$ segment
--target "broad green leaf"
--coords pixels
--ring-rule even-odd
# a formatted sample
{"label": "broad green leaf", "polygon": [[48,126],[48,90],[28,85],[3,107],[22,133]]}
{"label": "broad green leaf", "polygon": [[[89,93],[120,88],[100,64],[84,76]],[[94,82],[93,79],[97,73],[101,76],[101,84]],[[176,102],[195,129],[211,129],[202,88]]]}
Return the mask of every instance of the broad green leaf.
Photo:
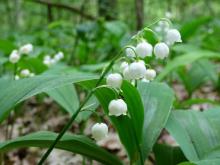
{"label": "broad green leaf", "polygon": [[199,46],[194,45],[190,43],[186,44],[188,43],[180,43],[182,44],[177,44],[172,46],[172,50],[176,51],[174,52],[183,53],[188,53],[200,50]]}
{"label": "broad green leaf", "polygon": [[[211,159],[209,160],[204,160],[192,162],[195,164],[198,165],[219,165],[220,163],[220,159]],[[190,165],[191,165],[191,164],[190,163]]]}
{"label": "broad green leaf", "polygon": [[106,67],[109,62],[102,62],[104,63],[92,64],[83,65],[79,68],[82,70],[87,71],[93,72],[91,71],[96,71],[101,70],[105,67]]}
{"label": "broad green leaf", "polygon": [[184,68],[182,68],[178,71],[180,78],[184,83],[184,85],[189,93],[192,94],[193,91],[195,90],[204,83],[210,80],[212,83],[213,81],[214,86],[216,86],[218,81],[218,75],[215,64],[211,63],[209,60],[205,59],[201,59],[193,63],[191,68],[186,72]]}
{"label": "broad green leaf", "polygon": [[[126,81],[124,81],[122,87],[123,95],[124,99],[126,102],[128,107],[128,111],[129,115],[123,116],[125,115],[122,115],[118,117],[113,116],[109,116],[110,119],[112,123],[116,129],[119,135],[120,139],[122,143],[126,149],[131,162],[137,162],[139,158],[138,154],[139,155],[137,146],[140,145],[141,141],[140,140],[142,132],[143,120],[143,105],[141,101],[141,99],[136,88]],[[98,88],[96,92],[96,95],[102,106],[106,115],[108,115],[108,106],[111,100],[116,99],[117,97],[116,93],[111,89],[106,87],[101,87],[103,88]],[[137,138],[140,141],[136,142]]]}
{"label": "broad green leaf", "polygon": [[188,111],[180,111],[182,110],[172,112],[167,124],[166,128],[169,132],[175,139],[180,146],[187,159],[193,162],[203,160],[215,159],[220,158],[220,127],[219,129],[220,122],[219,117],[220,119],[220,108],[215,108],[217,109],[208,110],[204,112]]}
{"label": "broad green leaf", "polygon": [[[45,92],[52,98],[61,106],[71,115],[76,111],[79,106],[79,100],[74,85],[70,84],[64,86],[62,86],[58,88]],[[99,105],[97,100],[94,95],[88,101],[84,107],[83,106],[83,111],[79,113],[76,119],[77,122],[80,122],[87,119],[93,113],[91,111],[94,111],[95,111],[98,106]],[[87,110],[92,110],[90,111],[86,111]]]}
{"label": "broad green leaf", "polygon": [[4,53],[4,54],[8,54],[11,53],[12,50],[15,49],[15,46],[11,41],[5,40],[0,39],[0,51]]}
{"label": "broad green leaf", "polygon": [[[86,137],[82,135],[75,135],[68,133],[66,133],[58,143],[57,142],[56,148],[68,151],[75,153],[81,154],[90,158],[98,161],[104,164],[105,164],[113,165],[111,164],[119,165],[123,163],[115,156],[109,153],[105,150],[95,144],[93,141]],[[3,152],[14,149],[18,148],[29,147],[35,147],[46,148],[50,146],[57,136],[57,134],[52,132],[41,131],[43,132],[38,132],[30,134],[25,136],[19,137],[15,139],[0,143],[0,151]]]}
{"label": "broad green leaf", "polygon": [[[0,87],[0,117],[0,122],[2,122],[7,116],[10,112],[11,108],[13,108],[17,103],[22,101],[30,97],[43,92],[46,92],[53,89],[70,84],[88,80],[96,79],[97,77],[96,75],[75,71],[70,74],[56,75],[45,75],[37,76],[20,80],[7,82],[9,83],[8,84],[2,85]],[[0,82],[5,80],[1,79]]]}
{"label": "broad green leaf", "polygon": [[174,147],[163,144],[156,144],[153,149],[156,160],[156,164],[159,165],[175,165],[181,162],[186,161],[187,161],[187,160],[179,147]]}
{"label": "broad green leaf", "polygon": [[168,62],[166,66],[160,74],[158,75],[156,80],[158,81],[162,81],[168,74],[177,68],[181,66],[184,66],[193,62],[200,59],[205,58],[220,58],[220,53],[218,53],[210,51],[204,50],[199,50],[201,51],[196,51],[182,55],[173,59],[172,61]]}
{"label": "broad green leaf", "polygon": [[67,111],[72,115],[75,112],[79,106],[79,101],[76,90],[72,84],[67,84],[69,85],[62,86],[58,88],[45,92],[59,104]]}
{"label": "broad green leaf", "polygon": [[142,82],[138,84],[138,90],[142,99],[142,101],[144,105],[144,121],[143,132],[142,139],[143,137],[142,151],[145,159],[147,157],[157,139],[160,134],[161,130],[164,128],[168,118],[171,110],[174,97],[173,91],[165,84],[159,83],[146,83]]}
{"label": "broad green leaf", "polygon": [[202,18],[197,18],[191,21],[186,23],[181,27],[180,31],[182,39],[185,40],[193,36],[193,35],[201,26],[205,26],[211,19],[211,17],[200,17]]}
{"label": "broad green leaf", "polygon": [[99,102],[95,96],[92,96],[88,101],[83,108],[83,111],[80,112],[77,117],[76,120],[78,122],[86,121],[90,116],[93,112],[95,112],[98,106],[99,106]]}

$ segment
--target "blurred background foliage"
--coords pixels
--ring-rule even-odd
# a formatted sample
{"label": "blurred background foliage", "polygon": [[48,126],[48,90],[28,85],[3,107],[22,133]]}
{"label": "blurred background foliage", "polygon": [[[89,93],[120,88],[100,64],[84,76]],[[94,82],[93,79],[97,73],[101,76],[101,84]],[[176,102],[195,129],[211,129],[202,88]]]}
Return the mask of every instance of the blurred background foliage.
{"label": "blurred background foliage", "polygon": [[1,41],[2,48],[4,44],[8,46],[1,51],[4,55],[8,55],[7,47],[19,46],[28,42],[36,46],[34,55],[47,54],[54,53],[58,50],[62,50],[67,55],[66,60],[75,65],[89,63],[96,63],[111,58],[117,52],[119,48],[125,45],[132,34],[141,28],[151,23],[157,19],[163,17],[169,17],[174,23],[174,25],[181,29],[184,41],[189,41],[198,46],[213,50],[219,50],[218,42],[220,37],[210,37],[214,35],[220,36],[219,22],[220,5],[218,0],[162,0],[80,0],[52,0],[1,0],[0,3],[1,18],[0,16],[1,27],[0,35],[2,40],[7,40],[8,43]]}
{"label": "blurred background foliage", "polygon": [[[27,68],[36,74],[40,74],[48,69],[42,62],[46,55],[53,55],[59,51],[64,52],[65,58],[54,67],[70,65],[91,72],[100,70],[105,66],[106,62],[116,55],[119,50],[128,43],[131,36],[144,27],[150,25],[160,18],[167,18],[171,20],[172,26],[180,30],[183,42],[172,47],[170,58],[167,60],[170,68],[164,70],[168,72],[159,76],[159,80],[165,79],[172,85],[176,80],[182,82],[190,98],[195,90],[207,81],[212,83],[214,88],[219,88],[219,68],[218,57],[211,60],[209,58],[215,55],[209,55],[220,51],[220,5],[219,0],[118,0],[27,0],[0,0],[1,21],[0,32],[0,75],[3,76],[11,75],[13,71],[13,65],[8,62],[8,57],[12,50],[17,48],[27,43],[32,43],[34,46],[34,50],[29,57],[26,57],[18,63],[20,68]],[[175,58],[191,52],[195,52],[192,56],[198,55],[200,60],[194,60],[189,57],[183,57],[182,60]],[[156,62],[150,59],[151,64],[157,67],[157,71],[161,72],[160,66],[165,67],[164,63],[160,61]],[[158,24],[153,24],[150,28],[157,29]]]}

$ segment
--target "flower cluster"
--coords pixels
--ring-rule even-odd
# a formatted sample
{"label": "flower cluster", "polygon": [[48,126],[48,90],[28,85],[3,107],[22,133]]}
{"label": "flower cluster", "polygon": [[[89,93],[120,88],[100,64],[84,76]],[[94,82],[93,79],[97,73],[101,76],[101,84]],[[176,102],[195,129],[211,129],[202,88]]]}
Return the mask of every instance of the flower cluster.
{"label": "flower cluster", "polygon": [[55,64],[59,61],[64,58],[64,56],[63,51],[62,53],[61,51],[57,53],[53,56],[55,57],[51,57],[50,55],[46,55],[44,58],[43,63],[49,67],[50,66]]}
{"label": "flower cluster", "polygon": [[19,80],[21,78],[26,78],[35,76],[35,74],[28,69],[22,69],[19,74],[16,74],[15,76],[15,80]]}
{"label": "flower cluster", "polygon": [[29,43],[27,44],[26,44],[22,46],[17,50],[13,50],[9,56],[9,61],[14,64],[18,62],[20,59],[22,54],[23,55],[27,55],[31,52],[33,51],[33,45]]}
{"label": "flower cluster", "polygon": [[[179,31],[175,29],[171,29],[167,28],[164,36],[163,41],[156,43],[154,46],[142,38],[139,38],[136,46],[130,45],[125,48],[126,58],[127,60],[122,62],[120,66],[120,73],[112,73],[107,76],[106,80],[107,86],[108,86],[117,90],[120,90],[123,80],[124,79],[128,81],[134,82],[138,80],[145,82],[149,82],[155,79],[156,75],[156,71],[150,67],[150,65],[145,63],[146,58],[150,57],[154,55],[156,59],[160,59],[162,60],[168,57],[170,52],[169,47],[176,42],[182,42],[181,37]],[[115,99],[110,101],[108,108],[109,112],[109,116],[116,116],[116,117],[127,114],[127,104],[123,99],[119,98],[120,99]],[[107,124],[102,123],[96,123],[92,128],[92,135],[95,140],[100,140],[106,137],[108,132]]]}

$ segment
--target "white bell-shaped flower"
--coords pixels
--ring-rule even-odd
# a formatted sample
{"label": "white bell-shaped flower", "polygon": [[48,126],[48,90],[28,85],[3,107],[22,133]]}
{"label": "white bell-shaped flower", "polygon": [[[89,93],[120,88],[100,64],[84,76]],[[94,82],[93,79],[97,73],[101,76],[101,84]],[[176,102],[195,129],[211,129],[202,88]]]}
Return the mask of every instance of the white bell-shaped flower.
{"label": "white bell-shaped flower", "polygon": [[135,52],[135,47],[134,46],[130,46],[125,49],[125,50],[127,57],[132,58],[134,58],[136,56],[134,50]]}
{"label": "white bell-shaped flower", "polygon": [[140,43],[135,47],[137,48],[135,48],[137,55],[141,58],[145,58],[147,56],[152,56],[152,52],[153,48],[151,44],[150,44],[145,41],[144,41]]}
{"label": "white bell-shaped flower", "polygon": [[147,69],[145,76],[146,79],[149,80],[153,80],[156,76],[156,71],[153,69]]}
{"label": "white bell-shaped flower", "polygon": [[91,130],[92,132],[92,137],[96,140],[98,141],[104,139],[106,137],[107,137],[108,132],[108,128],[106,124],[104,123],[97,123],[94,125],[93,126]]}
{"label": "white bell-shaped flower", "polygon": [[17,75],[15,75],[14,79],[17,80],[19,80],[21,78]]}
{"label": "white bell-shaped flower", "polygon": [[134,62],[129,65],[129,73],[131,77],[131,79],[139,79],[144,77],[146,72],[146,68],[143,61],[137,61],[139,62]]}
{"label": "white bell-shaped flower", "polygon": [[132,78],[131,74],[130,73],[129,66],[125,68],[123,72],[123,76],[125,80],[131,80]]}
{"label": "white bell-shaped flower", "polygon": [[30,76],[30,71],[28,69],[25,69],[21,70],[20,74],[22,77],[26,77]]}
{"label": "white bell-shaped flower", "polygon": [[44,57],[43,63],[47,66],[49,66],[47,67],[51,66],[52,62],[51,64],[51,56],[47,55]]}
{"label": "white bell-shaped flower", "polygon": [[120,68],[120,72],[123,73],[124,69],[128,67],[130,65],[128,63],[124,61],[124,62],[121,63]]}
{"label": "white bell-shaped flower", "polygon": [[108,108],[109,110],[109,115],[119,116],[122,115],[126,115],[127,109],[127,104],[123,101],[125,100],[119,99],[115,99],[117,100],[112,100],[109,104]]}
{"label": "white bell-shaped flower", "polygon": [[29,43],[30,44],[26,44],[21,47],[20,46],[19,52],[22,54],[28,54],[33,51],[33,45]]}
{"label": "white bell-shaped flower", "polygon": [[107,85],[108,85],[114,88],[120,88],[123,80],[121,75],[118,73],[111,73],[113,74],[109,74],[106,79],[106,81]]}
{"label": "white bell-shaped flower", "polygon": [[54,59],[57,61],[59,61],[64,58],[64,56],[63,52],[57,52],[59,53],[55,54]]}
{"label": "white bell-shaped flower", "polygon": [[141,79],[141,82],[149,83],[150,81],[145,78]]}
{"label": "white bell-shaped flower", "polygon": [[154,53],[156,57],[156,58],[160,59],[164,59],[164,58],[168,57],[169,53],[169,48],[165,43],[161,42],[162,43],[157,43],[154,48]]}
{"label": "white bell-shaped flower", "polygon": [[20,57],[20,56],[17,50],[13,50],[10,55],[9,57],[9,61],[12,63],[17,63],[19,61]]}
{"label": "white bell-shaped flower", "polygon": [[166,41],[168,45],[172,45],[176,42],[182,42],[181,36],[180,32],[176,29],[169,29],[166,34]]}

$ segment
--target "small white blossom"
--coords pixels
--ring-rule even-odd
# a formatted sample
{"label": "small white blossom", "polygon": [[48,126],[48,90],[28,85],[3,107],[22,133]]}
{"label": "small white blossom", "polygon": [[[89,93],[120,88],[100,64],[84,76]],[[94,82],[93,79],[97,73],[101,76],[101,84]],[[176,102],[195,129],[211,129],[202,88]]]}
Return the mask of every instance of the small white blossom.
{"label": "small white blossom", "polygon": [[136,46],[136,48],[135,49],[138,56],[142,58],[145,58],[147,56],[151,56],[152,55],[152,51],[153,49],[152,45],[144,41],[140,43]]}
{"label": "small white blossom", "polygon": [[13,50],[10,55],[9,57],[9,61],[12,63],[17,63],[19,61],[20,57],[20,56],[17,50]]}
{"label": "small white blossom", "polygon": [[22,54],[28,54],[33,51],[33,45],[29,43],[30,44],[22,45],[24,46],[20,47],[19,52]]}
{"label": "small white blossom", "polygon": [[[127,57],[132,58],[134,58],[136,56],[134,50],[135,52],[135,47],[131,46],[130,46],[125,49],[125,50]],[[131,48],[130,49],[130,47],[131,47]]]}
{"label": "small white blossom", "polygon": [[21,78],[17,75],[15,75],[15,80],[19,80]]}
{"label": "small white blossom", "polygon": [[120,70],[123,74],[124,69],[127,67],[128,67],[128,63],[124,61],[124,63],[123,61],[120,66]]}
{"label": "small white blossom", "polygon": [[164,58],[168,57],[169,53],[169,48],[165,43],[161,42],[162,43],[157,43],[154,48],[154,53],[156,57],[156,58],[160,59],[164,59]]}
{"label": "small white blossom", "polygon": [[23,69],[23,71],[22,69],[20,73],[22,77],[26,77],[30,76],[30,71],[27,69]]}
{"label": "small white blossom", "polygon": [[96,140],[98,141],[104,139],[106,137],[107,137],[108,132],[108,128],[106,124],[104,123],[95,123],[97,124],[93,125],[92,130],[92,137]]}
{"label": "small white blossom", "polygon": [[129,70],[129,66],[125,68],[123,72],[123,76],[125,80],[131,80],[132,78]]}
{"label": "small white blossom", "polygon": [[166,42],[170,45],[172,45],[176,42],[182,42],[181,37],[181,35],[179,31],[175,29],[170,29],[167,31],[166,38]]}
{"label": "small white blossom", "polygon": [[57,61],[59,61],[64,58],[64,56],[63,52],[57,52],[59,53],[55,54],[54,59]]}
{"label": "small white blossom", "polygon": [[121,75],[118,73],[111,73],[113,74],[109,74],[106,79],[107,85],[108,85],[114,88],[120,88],[123,80]]}
{"label": "small white blossom", "polygon": [[167,31],[168,31],[169,27],[169,23],[166,21],[159,21],[157,26],[155,27],[155,31],[158,32],[162,32],[163,33]]}
{"label": "small white blossom", "polygon": [[29,76],[30,77],[34,77],[36,75],[34,73],[30,73]]}
{"label": "small white blossom", "polygon": [[126,115],[127,109],[127,104],[123,101],[125,100],[119,99],[115,99],[117,100],[112,100],[109,104],[108,108],[109,110],[109,115],[119,116],[122,115]]}
{"label": "small white blossom", "polygon": [[173,16],[171,12],[167,11],[165,14],[165,17],[169,19],[171,19]]}
{"label": "small white blossom", "polygon": [[144,77],[146,72],[146,68],[143,61],[137,61],[139,62],[134,62],[129,65],[129,73],[132,79],[139,79]]}
{"label": "small white blossom", "polygon": [[144,78],[140,80],[142,81],[140,82],[144,82],[149,83],[150,81],[145,78]]}
{"label": "small white blossom", "polygon": [[156,71],[152,69],[147,69],[145,76],[146,79],[149,80],[153,80],[156,76]]}
{"label": "small white blossom", "polygon": [[57,61],[53,58],[50,60],[50,62],[53,66],[54,63],[55,65]]}
{"label": "small white blossom", "polygon": [[45,56],[44,57],[43,64],[44,64],[49,67],[50,65],[51,67],[51,56],[47,55]]}

